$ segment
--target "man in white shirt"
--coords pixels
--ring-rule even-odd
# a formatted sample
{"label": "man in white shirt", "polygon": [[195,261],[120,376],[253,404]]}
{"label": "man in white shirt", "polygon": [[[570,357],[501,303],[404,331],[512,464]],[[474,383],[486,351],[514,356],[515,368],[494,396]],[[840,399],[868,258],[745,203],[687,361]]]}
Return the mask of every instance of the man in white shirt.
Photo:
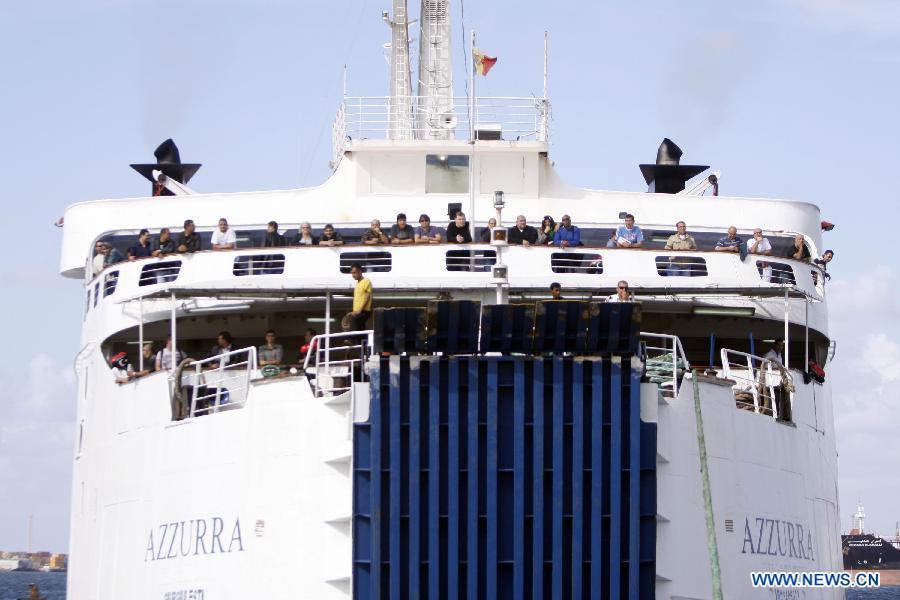
{"label": "man in white shirt", "polygon": [[784,359],[783,355],[785,347],[784,340],[779,338],[775,340],[772,348],[762,358],[778,363],[780,365],[784,365]]}
{"label": "man in white shirt", "polygon": [[106,256],[105,253],[105,243],[101,241],[97,241],[95,244],[95,255],[92,262],[93,274],[95,275],[99,273],[103,270]]}
{"label": "man in white shirt", "polygon": [[[748,253],[768,256],[772,254],[772,247],[768,239],[762,235],[762,229],[756,228],[753,233],[753,237],[748,242]],[[759,261],[758,266],[761,270],[760,274],[764,282],[770,282],[772,274],[772,265],[766,261]]]}
{"label": "man in white shirt", "polygon": [[611,295],[607,298],[607,302],[618,303],[634,302],[628,282],[625,280],[620,280],[617,285],[616,292],[615,294]]}
{"label": "man in white shirt", "polygon": [[220,218],[218,222],[218,230],[214,232],[211,238],[212,250],[224,250],[235,249],[236,245],[236,235],[234,231],[230,229],[227,220],[224,218]]}
{"label": "man in white shirt", "polygon": [[168,371],[175,367],[185,358],[185,354],[180,349],[176,353],[175,360],[173,366],[172,355],[172,339],[169,335],[166,340],[165,348],[157,353],[155,359],[156,371]]}

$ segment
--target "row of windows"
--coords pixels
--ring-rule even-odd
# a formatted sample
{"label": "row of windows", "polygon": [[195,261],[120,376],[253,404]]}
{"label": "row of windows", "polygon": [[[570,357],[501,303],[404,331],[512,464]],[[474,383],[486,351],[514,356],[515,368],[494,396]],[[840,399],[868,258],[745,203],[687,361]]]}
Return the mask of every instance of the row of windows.
{"label": "row of windows", "polygon": [[[489,272],[497,262],[496,249],[453,249],[445,252],[445,270],[459,272]],[[602,255],[595,253],[560,253],[550,254],[550,264],[552,273],[602,274],[604,269]],[[240,255],[234,258],[232,272],[234,276],[279,275],[284,274],[285,254]],[[664,277],[704,277],[709,275],[704,257],[684,255],[654,257],[657,274]],[[339,271],[344,274],[349,274],[353,264],[358,263],[368,272],[390,272],[392,268],[392,253],[381,251],[350,251],[341,253],[339,259]],[[142,267],[138,281],[139,287],[173,282],[178,279],[182,263],[180,259],[158,262],[149,262]],[[765,282],[795,285],[797,280],[790,264],[760,260],[756,260],[756,265],[760,278]],[[101,297],[107,297],[115,292],[120,272],[116,270],[107,273],[95,282],[92,290],[88,288],[85,313],[90,309],[92,297],[94,308]]]}

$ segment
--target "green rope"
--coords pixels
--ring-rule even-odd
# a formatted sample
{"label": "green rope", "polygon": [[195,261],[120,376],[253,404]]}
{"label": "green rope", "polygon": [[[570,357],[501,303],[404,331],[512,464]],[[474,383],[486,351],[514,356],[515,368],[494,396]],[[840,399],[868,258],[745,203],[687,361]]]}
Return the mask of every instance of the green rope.
{"label": "green rope", "polygon": [[695,414],[696,418],[698,446],[702,480],[708,550],[709,550],[712,581],[713,600],[723,600],[721,577],[713,511],[704,430],[700,402],[699,385],[697,379],[697,371],[692,378]]}

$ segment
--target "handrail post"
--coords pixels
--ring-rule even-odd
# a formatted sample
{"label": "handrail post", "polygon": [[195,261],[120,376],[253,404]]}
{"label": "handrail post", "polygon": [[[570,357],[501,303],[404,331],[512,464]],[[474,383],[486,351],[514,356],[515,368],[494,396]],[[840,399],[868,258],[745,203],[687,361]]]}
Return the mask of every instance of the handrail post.
{"label": "handrail post", "polygon": [[673,371],[672,378],[673,376],[673,392],[676,399],[678,395],[678,385],[677,368],[677,364],[678,356],[676,348],[676,338],[673,337],[672,342]]}
{"label": "handrail post", "polygon": [[[196,410],[196,405],[198,393],[198,386],[200,378],[200,363],[195,363],[195,369],[193,385],[193,391],[191,401],[191,409],[189,414],[189,418],[195,416]],[[173,358],[174,361],[174,355]]]}

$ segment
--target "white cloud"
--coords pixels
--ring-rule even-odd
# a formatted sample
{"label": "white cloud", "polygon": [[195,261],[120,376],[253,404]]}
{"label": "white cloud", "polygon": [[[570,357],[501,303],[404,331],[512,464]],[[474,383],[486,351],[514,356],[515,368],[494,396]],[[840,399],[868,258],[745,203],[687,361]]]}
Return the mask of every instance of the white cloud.
{"label": "white cloud", "polygon": [[855,509],[857,500],[862,501],[868,513],[870,528],[884,534],[893,533],[893,524],[897,517],[895,499],[900,492],[900,482],[891,476],[900,460],[900,443],[896,434],[900,426],[900,316],[900,304],[896,297],[900,276],[897,270],[881,264],[866,270],[850,280],[832,281],[827,288],[831,321],[831,337],[839,342],[834,362],[828,368],[833,386],[836,437],[839,455],[839,483],[842,525],[845,530],[849,527],[849,514]]}
{"label": "white cloud", "polygon": [[24,523],[28,513],[34,514],[37,525],[35,531],[35,550],[66,551],[68,531],[68,502],[64,501],[70,494],[74,431],[75,377],[72,368],[42,352],[27,361],[27,367],[17,371],[2,373],[5,383],[0,390],[0,452],[0,490],[16,491],[0,495],[0,537],[6,549],[25,549]]}

